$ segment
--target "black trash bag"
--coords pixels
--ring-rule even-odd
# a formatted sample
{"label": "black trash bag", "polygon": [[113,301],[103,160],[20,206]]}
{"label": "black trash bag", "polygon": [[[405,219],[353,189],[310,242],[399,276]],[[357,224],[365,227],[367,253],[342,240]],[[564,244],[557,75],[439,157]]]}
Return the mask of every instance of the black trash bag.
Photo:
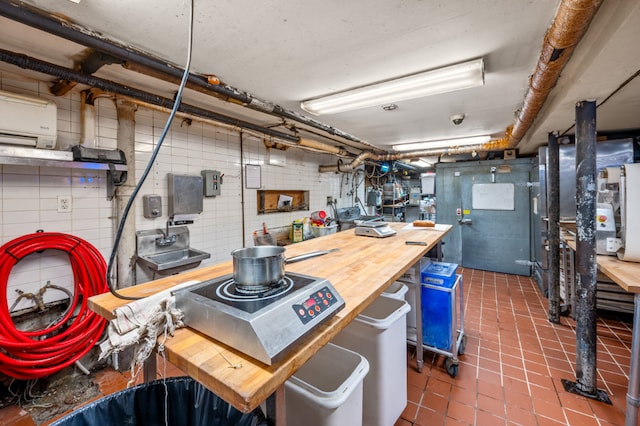
{"label": "black trash bag", "polygon": [[190,377],[174,377],[143,384],[114,393],[85,406],[53,423],[49,426],[111,426],[134,425],[208,426],[264,426],[268,424],[260,407],[249,413],[242,413]]}

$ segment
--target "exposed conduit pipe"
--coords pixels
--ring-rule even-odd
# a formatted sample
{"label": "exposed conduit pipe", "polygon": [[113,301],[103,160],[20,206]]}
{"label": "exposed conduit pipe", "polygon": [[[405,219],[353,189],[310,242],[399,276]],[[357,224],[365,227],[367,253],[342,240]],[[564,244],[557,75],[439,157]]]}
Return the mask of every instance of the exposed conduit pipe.
{"label": "exposed conduit pipe", "polygon": [[[147,103],[167,108],[172,108],[173,100],[156,95],[140,90],[124,86],[114,82],[85,74],[21,54],[0,49],[0,60],[21,68],[39,72],[84,84],[90,87],[100,89],[112,93],[143,101]],[[259,126],[252,123],[237,119],[193,106],[181,103],[179,108],[181,112],[206,118],[237,127],[256,131],[260,133],[296,143],[300,141],[299,137]]]}
{"label": "exposed conduit pipe", "polygon": [[[253,108],[258,109],[262,112],[270,112],[279,117],[291,119],[300,123],[309,125],[314,128],[322,130],[329,134],[343,138],[352,141],[376,151],[384,152],[384,150],[362,140],[354,140],[354,136],[350,135],[339,130],[300,114],[286,110],[279,106],[274,104],[269,104],[268,111],[263,108]],[[127,61],[123,65],[125,68],[136,72],[154,77],[169,82],[179,82],[179,79],[153,70],[147,67]],[[205,94],[211,95],[211,89],[188,82],[187,87],[192,90]],[[329,153],[333,153],[335,145],[323,144],[321,148],[314,148]],[[242,104],[229,98],[224,99],[228,102],[242,105]],[[321,142],[313,141],[311,141],[318,144]],[[341,147],[339,150],[345,151]],[[302,143],[298,146],[304,146]]]}
{"label": "exposed conduit pipe", "polygon": [[[355,156],[342,147],[339,147],[313,140],[301,138],[297,141],[284,140],[276,137],[272,141],[284,145],[314,152],[319,152],[350,158]],[[175,115],[178,117],[194,119],[221,127],[238,131],[243,133],[250,134],[258,138],[263,138],[265,134],[256,130],[252,130],[220,122],[214,119],[207,117],[199,116],[192,114],[179,112]],[[167,113],[171,110],[165,107],[150,103],[131,97],[122,95],[118,98],[127,99],[142,107]]]}
{"label": "exposed conduit pipe", "polygon": [[463,146],[452,146],[448,148],[430,149],[425,150],[396,153],[379,154],[369,151],[362,152],[350,164],[323,165],[319,166],[319,172],[352,172],[367,160],[376,161],[393,161],[412,158],[428,156],[434,156],[453,155],[477,152],[500,150],[507,149],[509,143],[506,138],[493,140],[484,144],[480,144]]}
{"label": "exposed conduit pipe", "polygon": [[[0,1],[0,15],[20,23],[111,55],[129,63],[124,65],[133,70],[147,69],[146,74],[169,81],[179,81],[182,77],[183,69],[147,55],[130,47],[125,47],[102,38],[86,29],[57,17],[46,15],[34,8],[24,5]],[[250,94],[227,85],[214,78],[214,84],[210,83],[206,76],[190,73],[188,78],[187,87],[208,94],[212,94],[221,99],[272,115],[290,119],[325,132],[379,151],[380,149],[371,144],[345,132],[339,130],[298,113],[287,110],[275,104],[258,98]]]}
{"label": "exposed conduit pipe", "polygon": [[[44,73],[61,78],[65,80],[84,84],[107,92],[116,94],[138,104],[169,112],[174,101],[150,93],[120,85],[114,82],[85,74],[21,54],[0,49],[0,60],[21,68]],[[259,126],[251,123],[216,113],[197,107],[181,103],[178,110],[183,114],[189,116],[195,116],[237,129],[241,129],[276,138],[288,145],[313,150],[319,151],[344,157],[349,157],[353,156],[344,148],[309,139],[302,138]]]}

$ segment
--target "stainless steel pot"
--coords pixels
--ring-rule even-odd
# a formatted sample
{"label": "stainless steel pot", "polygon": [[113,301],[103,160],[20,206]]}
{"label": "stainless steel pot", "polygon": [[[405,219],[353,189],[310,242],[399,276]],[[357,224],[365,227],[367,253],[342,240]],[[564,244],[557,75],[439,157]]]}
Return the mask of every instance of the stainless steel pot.
{"label": "stainless steel pot", "polygon": [[338,250],[337,249],[318,251],[307,253],[289,258],[285,258],[284,254],[285,248],[277,246],[258,246],[246,248],[238,249],[231,252],[233,259],[233,277],[236,282],[245,286],[252,285],[261,286],[273,284],[277,283],[285,274],[285,264],[292,263],[323,255]]}

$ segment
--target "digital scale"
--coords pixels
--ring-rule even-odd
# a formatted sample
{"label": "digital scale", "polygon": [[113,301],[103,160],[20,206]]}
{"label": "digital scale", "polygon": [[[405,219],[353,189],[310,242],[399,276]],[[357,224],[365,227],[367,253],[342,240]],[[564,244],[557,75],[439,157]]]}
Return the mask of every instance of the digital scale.
{"label": "digital scale", "polygon": [[366,222],[360,224],[356,226],[355,231],[355,235],[381,238],[395,235],[396,231],[390,228],[386,222]]}

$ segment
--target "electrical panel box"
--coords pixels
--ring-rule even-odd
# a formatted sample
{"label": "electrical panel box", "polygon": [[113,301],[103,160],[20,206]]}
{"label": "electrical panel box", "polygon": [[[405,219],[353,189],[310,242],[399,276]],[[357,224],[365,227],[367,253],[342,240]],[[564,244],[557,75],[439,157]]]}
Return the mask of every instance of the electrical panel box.
{"label": "electrical panel box", "polygon": [[220,172],[216,170],[203,170],[201,172],[203,179],[203,190],[204,196],[209,197],[213,197],[221,195],[220,188],[222,181],[222,177]]}
{"label": "electrical panel box", "polygon": [[143,214],[145,218],[156,218],[162,216],[162,203],[160,195],[151,194],[143,195]]}

